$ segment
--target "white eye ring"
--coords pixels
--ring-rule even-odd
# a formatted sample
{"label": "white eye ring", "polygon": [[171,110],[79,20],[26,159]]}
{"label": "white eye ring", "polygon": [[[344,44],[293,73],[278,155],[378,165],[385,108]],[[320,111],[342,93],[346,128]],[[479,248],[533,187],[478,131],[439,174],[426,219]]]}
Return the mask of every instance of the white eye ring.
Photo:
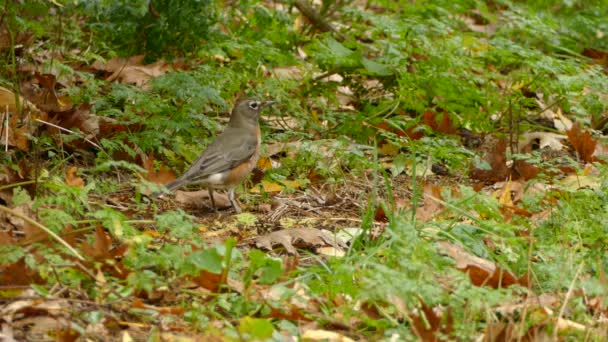
{"label": "white eye ring", "polygon": [[252,101],[251,103],[250,101],[249,107],[254,110],[260,109],[259,108],[260,104],[259,101]]}

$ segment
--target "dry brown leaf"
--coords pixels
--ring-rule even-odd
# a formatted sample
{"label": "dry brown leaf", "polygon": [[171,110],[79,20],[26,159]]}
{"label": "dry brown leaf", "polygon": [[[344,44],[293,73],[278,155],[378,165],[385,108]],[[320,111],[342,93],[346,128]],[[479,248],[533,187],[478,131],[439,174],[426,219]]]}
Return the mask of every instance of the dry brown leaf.
{"label": "dry brown leaf", "polygon": [[94,239],[93,243],[83,243],[81,247],[84,254],[96,260],[103,260],[113,258],[113,256],[110,252],[112,245],[112,240],[109,234],[99,225],[98,225],[93,235]]}
{"label": "dry brown leaf", "polygon": [[209,272],[204,270],[197,276],[192,278],[192,281],[197,284],[197,285],[214,293],[217,293],[222,285],[224,285],[224,279],[221,273],[218,274]]}
{"label": "dry brown leaf", "polygon": [[600,50],[593,48],[588,47],[583,50],[582,54],[587,57],[594,59],[597,64],[604,65],[608,65],[608,51]]}
{"label": "dry brown leaf", "polygon": [[560,107],[555,108],[557,103],[556,100],[556,96],[552,95],[548,95],[548,101],[553,105],[547,105],[545,101],[546,96],[542,93],[538,92],[535,99],[537,103],[540,110],[540,118],[544,119],[544,121],[549,121],[553,124],[553,128],[560,132],[565,132],[573,127],[573,122],[569,118],[564,115]]}
{"label": "dry brown leaf", "polygon": [[437,185],[429,183],[426,183],[423,187],[423,197],[424,203],[416,208],[416,219],[420,221],[425,222],[430,220],[444,207],[438,202],[433,198],[442,199],[441,192],[441,187]]}
{"label": "dry brown leaf", "polygon": [[[22,97],[18,97],[19,101],[19,108],[17,105],[15,94],[6,88],[0,87],[0,125],[2,125],[0,132],[0,145],[4,145],[8,143],[8,146],[16,147],[23,151],[28,151],[29,147],[29,140],[27,137],[28,134],[32,134],[35,128],[30,121],[32,116],[46,118],[46,114],[40,113],[34,105]],[[8,130],[5,124],[7,116],[8,118]]]}
{"label": "dry brown leaf", "polygon": [[604,163],[608,162],[608,146],[600,143],[599,142],[596,146],[595,151],[592,157],[596,161],[602,162]]}
{"label": "dry brown leaf", "polygon": [[571,129],[567,131],[567,133],[569,140],[573,146],[581,160],[587,163],[590,163],[594,161],[593,157],[597,143],[592,137],[591,133],[588,131],[583,131],[578,123],[575,123]]}
{"label": "dry brown leaf", "polygon": [[506,153],[507,143],[506,139],[494,137],[495,136],[486,136],[481,146],[482,158],[490,167],[488,170],[475,165],[471,165],[470,177],[481,181],[494,182],[503,181],[510,175],[510,170],[507,165]]}
{"label": "dry brown leaf", "polygon": [[497,198],[500,204],[507,205],[513,205],[519,202],[523,198],[524,194],[525,186],[525,182],[509,180],[505,182],[499,182],[495,183],[492,187],[494,190],[493,197]]}
{"label": "dry brown leaf", "polygon": [[449,113],[445,112],[438,113],[427,108],[423,115],[423,121],[427,126],[431,127],[434,131],[447,134],[457,134],[458,130],[453,123],[451,119]]}
{"label": "dry brown leaf", "polygon": [[542,308],[558,308],[561,302],[559,298],[555,294],[549,293],[544,293],[540,295],[533,295],[521,301],[513,303],[506,303],[498,307],[494,311],[504,316],[509,316],[516,315],[520,313],[524,310],[529,312],[535,309]]}
{"label": "dry brown leaf", "polygon": [[453,316],[449,307],[446,313],[442,307],[428,307],[425,303],[421,303],[421,308],[410,314],[410,318],[413,323],[413,329],[416,335],[423,341],[438,341],[443,340],[438,336],[449,336],[453,331]]}
{"label": "dry brown leaf", "polygon": [[71,166],[66,172],[66,177],[65,177],[67,185],[72,186],[83,188],[85,184],[84,180],[82,178],[77,175],[77,169],[75,166]]}
{"label": "dry brown leaf", "polygon": [[442,240],[439,244],[441,251],[452,258],[456,261],[456,268],[463,272],[468,274],[473,284],[477,286],[489,286],[495,288],[504,287],[508,287],[515,284],[520,284],[524,285],[525,280],[520,280],[508,271],[503,269],[492,262],[470,254],[461,247]]}
{"label": "dry brown leaf", "polygon": [[[174,201],[181,206],[194,208],[198,208],[211,207],[212,204],[210,198],[208,190],[204,189],[197,191],[176,191],[175,194]],[[231,207],[231,204],[226,194],[215,192],[213,194],[216,207],[222,209]]]}
{"label": "dry brown leaf", "polygon": [[256,247],[267,250],[271,250],[276,246],[282,246],[290,255],[296,255],[297,253],[296,247],[313,249],[324,246],[332,246],[336,248],[346,248],[346,246],[338,239],[332,237],[320,230],[315,228],[292,228],[290,229],[285,229],[273,232],[267,235],[259,237],[255,240]]}
{"label": "dry brown leaf", "polygon": [[[50,118],[50,122],[56,125],[69,130],[77,129],[81,132],[85,134],[87,138],[97,137],[100,132],[100,125],[103,118],[101,118],[90,111],[92,105],[87,103],[81,103],[78,107],[60,112],[58,112]],[[48,127],[47,130],[52,133],[64,133],[53,127]]]}
{"label": "dry brown leaf", "polygon": [[17,286],[24,285],[28,286],[32,284],[43,284],[47,282],[35,271],[30,268],[25,262],[25,258],[23,258],[18,261],[14,263],[9,265],[5,264],[0,266],[0,286],[3,286],[9,288],[12,286]]}
{"label": "dry brown leaf", "polygon": [[145,89],[147,88],[147,84],[150,79],[163,75],[169,70],[170,66],[162,60],[159,60],[152,64],[142,65],[143,60],[143,56],[134,56],[128,59],[122,58],[114,58],[105,63],[95,62],[92,66],[93,69],[105,71],[112,74],[105,79],[108,81],[118,81],[124,83],[132,84]]}
{"label": "dry brown leaf", "polygon": [[172,181],[176,179],[175,173],[165,165],[161,165],[158,171],[155,171],[154,163],[155,159],[154,154],[150,154],[147,156],[142,158],[143,160],[142,165],[144,169],[148,171],[146,175],[146,180],[154,183],[163,184],[167,184]]}
{"label": "dry brown leaf", "polygon": [[474,10],[469,13],[471,15],[462,15],[458,16],[460,20],[462,20],[470,30],[474,32],[483,33],[489,36],[494,35],[497,29],[497,25],[489,22],[488,20],[483,17],[481,13],[477,10]]}
{"label": "dry brown leaf", "polygon": [[51,74],[41,74],[37,72],[34,75],[34,79],[22,82],[20,88],[24,97],[36,105],[36,107],[46,112],[61,112],[70,110],[74,107],[68,96],[61,96],[57,94],[57,80],[55,75]]}
{"label": "dry brown leaf", "polygon": [[531,152],[533,149],[533,145],[538,146],[539,149],[543,149],[548,148],[555,151],[561,151],[565,147],[563,143],[566,138],[564,135],[547,132],[528,132],[523,134],[522,134],[518,142],[518,151],[522,153]]}

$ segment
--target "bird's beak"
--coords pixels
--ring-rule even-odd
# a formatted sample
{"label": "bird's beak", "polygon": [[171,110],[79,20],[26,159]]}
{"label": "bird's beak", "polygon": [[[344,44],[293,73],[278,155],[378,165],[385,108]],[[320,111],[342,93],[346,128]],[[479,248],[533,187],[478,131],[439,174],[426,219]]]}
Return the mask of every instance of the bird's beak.
{"label": "bird's beak", "polygon": [[263,102],[262,103],[262,107],[265,107],[270,106],[276,103],[276,101],[265,101]]}

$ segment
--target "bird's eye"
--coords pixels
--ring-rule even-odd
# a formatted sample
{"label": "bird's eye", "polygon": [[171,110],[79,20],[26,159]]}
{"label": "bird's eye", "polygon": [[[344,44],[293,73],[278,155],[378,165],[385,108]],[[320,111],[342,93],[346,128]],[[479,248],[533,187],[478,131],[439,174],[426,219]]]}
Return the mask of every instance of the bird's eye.
{"label": "bird's eye", "polygon": [[249,107],[254,110],[255,110],[259,109],[260,105],[261,104],[257,101],[253,101],[249,103]]}

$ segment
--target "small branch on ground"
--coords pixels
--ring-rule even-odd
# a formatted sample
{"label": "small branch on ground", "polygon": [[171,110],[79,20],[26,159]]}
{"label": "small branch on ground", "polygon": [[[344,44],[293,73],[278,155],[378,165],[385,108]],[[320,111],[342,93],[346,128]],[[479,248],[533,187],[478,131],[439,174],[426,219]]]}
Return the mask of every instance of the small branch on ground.
{"label": "small branch on ground", "polygon": [[304,0],[295,0],[294,4],[299,11],[303,15],[316,27],[320,30],[324,32],[332,32],[336,34],[336,38],[340,41],[345,41],[346,39],[343,35],[338,32],[332,25],[323,18],[319,12],[318,12],[310,5]]}

